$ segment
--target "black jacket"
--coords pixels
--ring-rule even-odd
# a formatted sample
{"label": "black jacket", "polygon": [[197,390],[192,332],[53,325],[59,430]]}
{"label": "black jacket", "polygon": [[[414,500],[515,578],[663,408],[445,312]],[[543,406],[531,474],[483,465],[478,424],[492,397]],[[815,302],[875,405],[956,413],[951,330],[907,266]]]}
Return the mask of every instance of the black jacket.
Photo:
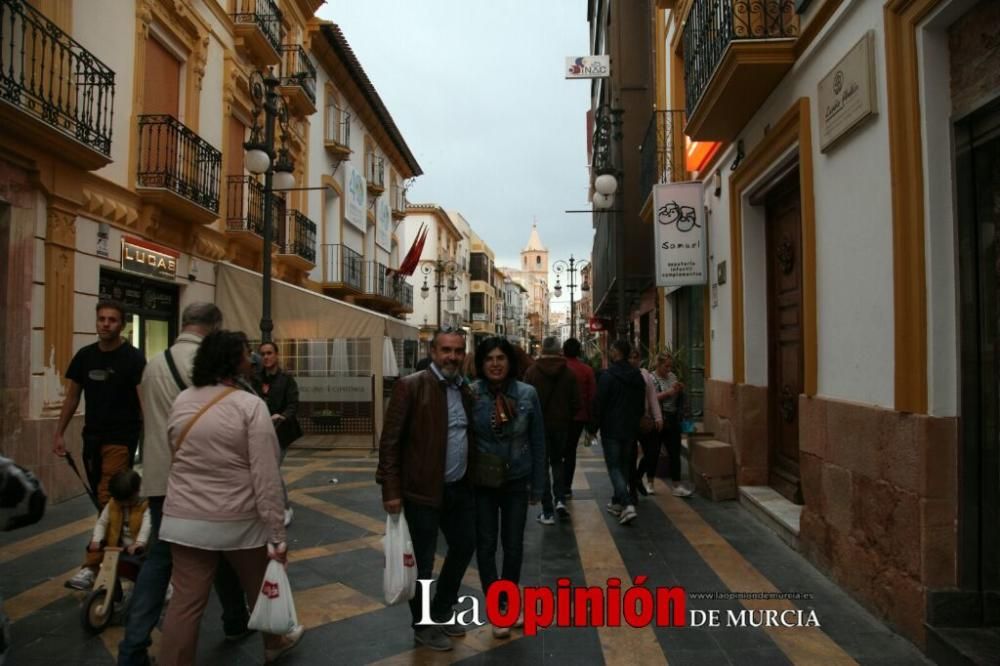
{"label": "black jacket", "polygon": [[638,434],[639,422],[645,411],[645,383],[639,370],[633,367],[626,361],[620,361],[611,365],[599,376],[597,384],[597,394],[594,402],[592,430],[600,429],[602,439],[633,441]]}
{"label": "black jacket", "polygon": [[294,378],[283,371],[279,368],[276,374],[268,376],[263,371],[255,377],[254,388],[260,397],[266,401],[270,415],[279,414],[284,415],[284,420],[276,424],[276,433],[281,447],[285,448],[302,435],[302,431],[297,419],[299,399],[297,383]]}

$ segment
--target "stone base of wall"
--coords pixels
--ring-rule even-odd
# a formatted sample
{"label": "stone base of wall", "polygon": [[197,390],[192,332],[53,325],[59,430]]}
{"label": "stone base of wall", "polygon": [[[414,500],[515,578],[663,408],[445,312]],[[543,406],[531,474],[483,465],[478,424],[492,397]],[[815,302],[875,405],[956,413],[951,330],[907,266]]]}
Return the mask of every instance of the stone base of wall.
{"label": "stone base of wall", "polygon": [[[924,646],[927,590],[954,587],[957,579],[957,419],[903,413],[876,407],[823,398],[799,397],[800,474],[804,505],[801,517],[800,543],[803,554],[872,611],[917,644]],[[706,429],[733,445],[741,485],[767,485],[767,389],[710,380],[706,384]]]}
{"label": "stone base of wall", "polygon": [[[56,429],[57,419],[21,420],[19,429],[4,436],[3,441],[3,453],[36,475],[42,483],[50,503],[57,503],[77,496],[84,493],[83,486],[71,469],[65,459],[55,456],[52,452],[52,439]],[[82,460],[82,438],[83,416],[76,416],[71,421],[65,433],[66,447],[73,457],[81,474],[85,475]]]}

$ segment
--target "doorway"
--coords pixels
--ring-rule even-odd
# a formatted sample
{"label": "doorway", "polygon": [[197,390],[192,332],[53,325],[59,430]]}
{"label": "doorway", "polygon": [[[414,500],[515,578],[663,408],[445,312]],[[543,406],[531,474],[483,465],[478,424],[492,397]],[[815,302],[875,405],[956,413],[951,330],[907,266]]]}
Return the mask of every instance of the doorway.
{"label": "doorway", "polygon": [[793,169],[764,194],[767,277],[769,485],[789,500],[798,504],[803,503],[799,471],[799,438],[798,399],[804,388],[804,373],[802,335],[802,276],[801,211],[798,167]]}
{"label": "doorway", "polygon": [[147,359],[167,348],[177,335],[179,291],[176,285],[102,268],[100,275],[99,290],[100,298],[116,300],[124,304],[127,310],[126,325],[123,336],[142,352]]}
{"label": "doorway", "polygon": [[961,373],[960,396],[959,529],[959,587],[975,593],[974,623],[982,625],[1000,624],[1000,423],[1000,301],[1000,234],[1000,100],[996,100],[955,124],[957,217],[958,221]]}

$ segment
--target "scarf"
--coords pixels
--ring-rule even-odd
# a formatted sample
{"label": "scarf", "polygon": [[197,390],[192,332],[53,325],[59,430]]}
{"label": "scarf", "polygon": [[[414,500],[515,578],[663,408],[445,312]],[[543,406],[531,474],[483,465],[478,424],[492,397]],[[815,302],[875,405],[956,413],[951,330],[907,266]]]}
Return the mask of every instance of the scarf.
{"label": "scarf", "polygon": [[500,435],[505,425],[513,421],[516,415],[516,402],[508,396],[506,392],[511,380],[507,379],[496,388],[487,382],[487,388],[494,401],[494,408],[490,416],[491,427],[496,434]]}

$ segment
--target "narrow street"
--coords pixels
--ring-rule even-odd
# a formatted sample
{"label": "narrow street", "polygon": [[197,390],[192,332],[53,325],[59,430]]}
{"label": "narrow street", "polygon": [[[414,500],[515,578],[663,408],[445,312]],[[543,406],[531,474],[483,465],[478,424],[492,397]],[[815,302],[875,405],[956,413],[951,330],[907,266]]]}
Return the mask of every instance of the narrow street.
{"label": "narrow street", "polygon": [[[639,664],[928,664],[918,649],[869,614],[734,501],[714,503],[696,495],[688,501],[671,496],[657,480],[657,495],[640,499],[639,518],[624,528],[603,509],[611,491],[599,448],[581,448],[569,519],[548,528],[535,522],[536,507],[529,507],[523,585],[555,585],[557,577],[569,577],[574,586],[602,585],[618,576],[625,591],[636,577],[647,576],[647,587],[683,586],[688,594],[687,618],[708,617],[695,611],[720,610],[721,627],[547,628],[528,638],[518,629],[506,640],[493,639],[488,624],[455,641],[454,652],[440,653],[414,648],[407,607],[383,605],[381,537],[385,525],[378,486],[372,481],[376,458],[363,452],[292,450],[283,468],[296,514],[289,533],[292,560],[288,568],[300,621],[308,628],[302,643],[281,662],[287,664],[534,663]],[[83,593],[67,590],[62,584],[77,568],[94,515],[85,495],[51,507],[42,524],[0,536],[0,593],[12,622],[13,645],[6,664],[113,664],[123,629],[115,623],[98,636],[86,635],[78,618]],[[202,623],[198,664],[254,664],[262,661],[262,649],[256,636],[234,643],[225,642],[214,595]],[[760,628],[725,626],[728,612],[768,609],[814,611],[820,627]],[[708,600],[695,598],[696,593],[801,593],[811,600]],[[474,561],[466,576],[462,594],[480,595]]]}

